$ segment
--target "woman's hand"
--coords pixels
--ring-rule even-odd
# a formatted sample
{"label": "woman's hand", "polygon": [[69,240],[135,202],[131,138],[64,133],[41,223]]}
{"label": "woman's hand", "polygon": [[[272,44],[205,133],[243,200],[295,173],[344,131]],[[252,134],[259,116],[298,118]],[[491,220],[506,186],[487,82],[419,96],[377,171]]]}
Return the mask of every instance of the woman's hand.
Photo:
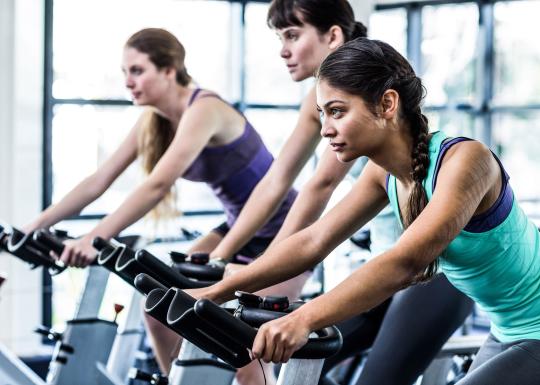
{"label": "woman's hand", "polygon": [[94,261],[97,255],[97,252],[92,245],[92,237],[87,235],[79,239],[64,241],[64,250],[58,259],[66,265],[76,267],[86,267]]}
{"label": "woman's hand", "polygon": [[205,298],[220,304],[215,298],[214,294],[213,293],[213,286],[209,286],[209,287],[190,289],[188,289],[182,290],[186,293],[196,299],[196,300]]}
{"label": "woman's hand", "polygon": [[261,359],[266,362],[281,363],[286,363],[294,353],[308,342],[308,337],[311,331],[305,322],[299,317],[294,312],[281,318],[263,324],[259,329],[254,342],[252,350],[253,357],[256,359]]}
{"label": "woman's hand", "polygon": [[225,268],[223,278],[229,277],[230,276],[236,273],[242,269],[246,267],[247,266],[243,264],[229,263],[225,265]]}

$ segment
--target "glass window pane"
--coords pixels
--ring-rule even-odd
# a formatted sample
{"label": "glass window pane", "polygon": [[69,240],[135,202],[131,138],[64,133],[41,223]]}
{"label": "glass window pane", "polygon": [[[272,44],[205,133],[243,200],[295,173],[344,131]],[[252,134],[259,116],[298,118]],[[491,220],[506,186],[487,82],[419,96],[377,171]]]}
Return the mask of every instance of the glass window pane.
{"label": "glass window pane", "polygon": [[[276,158],[284,144],[293,131],[296,125],[298,117],[298,110],[272,109],[247,109],[246,115],[257,131],[258,131],[267,147],[274,156]],[[315,163],[313,158],[313,161],[308,161],[303,169],[295,181],[294,185],[298,190],[313,174]]]}
{"label": "glass window pane", "polygon": [[421,47],[422,61],[422,67],[421,76],[427,89],[426,105],[440,105],[460,103],[473,103],[475,99],[475,73],[478,32],[478,8],[476,4],[454,4],[441,6],[427,6],[422,9],[423,38]]}
{"label": "glass window pane", "polygon": [[540,25],[537,20],[540,13],[540,1],[514,1],[510,2],[498,2],[494,4],[495,30],[495,87],[494,103],[498,104],[513,105],[532,103],[540,103],[540,73],[539,69],[540,59],[540,46],[537,38],[540,34]]}
{"label": "glass window pane", "polygon": [[286,140],[293,131],[296,125],[299,114],[297,110],[281,109],[247,109],[245,112],[246,117],[261,136],[265,144],[273,155],[276,157],[281,149]]}
{"label": "glass window pane", "polygon": [[239,40],[231,37],[231,17],[234,9],[240,7],[223,1],[127,0],[117,0],[113,1],[99,0],[85,2],[65,0],[54,0],[53,65],[54,71],[53,94],[54,98],[80,98],[91,99],[128,98],[124,85],[123,76],[120,69],[123,45],[129,36],[138,30],[147,27],[159,27],[167,29],[177,36],[186,49],[186,67],[191,75],[201,86],[215,90],[225,98],[230,99],[237,96],[231,62],[232,45]]}
{"label": "glass window pane", "polygon": [[475,138],[474,119],[470,114],[456,111],[426,111],[425,114],[428,117],[430,130],[431,132],[438,131],[442,131],[451,137],[463,136],[471,138]]}
{"label": "glass window pane", "polygon": [[[53,121],[53,202],[57,202],[78,183],[86,176],[92,173],[114,152],[125,137],[139,116],[141,109],[135,107],[85,106],[59,105],[55,107],[55,115]],[[143,180],[143,173],[139,163],[135,161],[100,198],[91,204],[84,210],[82,214],[98,214],[109,213],[118,207],[121,203]],[[207,210],[221,209],[220,205],[209,188],[204,183],[195,183],[181,180],[177,185],[178,205],[182,211]]]}
{"label": "glass window pane", "polygon": [[246,51],[245,64],[246,70],[245,77],[247,103],[276,104],[299,104],[302,98],[312,85],[312,79],[307,79],[302,82],[294,82],[290,77],[285,64],[280,55],[281,44],[275,32],[267,26],[266,20],[268,4],[250,3],[246,5],[245,25]]}
{"label": "glass window pane", "polygon": [[[138,118],[141,110],[135,107],[86,106],[65,105],[57,105],[54,110],[53,126],[52,127],[53,203],[58,201],[85,177],[93,173],[116,149],[125,137]],[[119,204],[141,181],[142,171],[138,164],[132,164],[118,179],[104,195],[86,208],[82,213],[86,214],[107,213],[115,209]]]}
{"label": "glass window pane", "polygon": [[372,13],[369,22],[369,27],[368,34],[370,38],[377,39],[388,43],[401,54],[406,57],[407,55],[407,14],[405,9],[395,9],[391,10],[379,11]]}
{"label": "glass window pane", "polygon": [[210,188],[207,184],[199,182],[193,182],[182,179],[177,182],[177,207],[179,207],[182,212],[193,211],[216,210],[223,210],[223,207]]}
{"label": "glass window pane", "polygon": [[[510,182],[515,194],[520,200],[529,199],[538,201],[538,197],[540,197],[540,184],[532,182],[532,178],[536,177],[540,168],[540,137],[537,132],[540,132],[540,112],[536,112],[506,113],[495,114],[493,120],[493,147],[500,157],[506,170],[510,176]],[[540,210],[536,211],[540,214]]]}

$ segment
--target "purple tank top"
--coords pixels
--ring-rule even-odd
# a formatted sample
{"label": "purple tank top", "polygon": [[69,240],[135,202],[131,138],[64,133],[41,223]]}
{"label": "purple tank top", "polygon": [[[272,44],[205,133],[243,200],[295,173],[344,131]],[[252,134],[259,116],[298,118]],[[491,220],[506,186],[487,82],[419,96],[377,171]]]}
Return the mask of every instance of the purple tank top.
{"label": "purple tank top", "polygon": [[[225,145],[214,147],[205,147],[184,174],[183,178],[191,181],[204,182],[208,184],[222,204],[226,215],[228,225],[232,227],[253,190],[266,173],[273,161],[273,157],[264,144],[258,133],[246,119],[244,131],[240,137]],[[259,237],[272,237],[276,235],[284,220],[297,194],[295,190],[291,188],[275,215],[255,235]],[[200,93],[201,89],[196,89],[189,100],[188,107],[192,104]],[[219,97],[218,95],[211,93],[199,97]]]}

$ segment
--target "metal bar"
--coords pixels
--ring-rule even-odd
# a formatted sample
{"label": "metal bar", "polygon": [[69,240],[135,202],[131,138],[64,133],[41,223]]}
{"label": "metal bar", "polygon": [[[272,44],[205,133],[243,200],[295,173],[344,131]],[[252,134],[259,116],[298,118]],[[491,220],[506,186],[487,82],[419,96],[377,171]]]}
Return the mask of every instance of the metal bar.
{"label": "metal bar", "polygon": [[115,99],[81,99],[77,98],[69,99],[60,99],[52,98],[52,105],[88,105],[111,106],[132,106],[133,104],[130,100]]}
{"label": "metal bar", "polygon": [[[45,0],[44,7],[44,81],[43,98],[44,102],[43,109],[43,127],[42,160],[42,208],[44,209],[50,205],[52,198],[52,123],[53,110],[52,101],[53,60],[52,56],[53,22],[53,0]],[[41,292],[42,302],[42,324],[48,327],[52,326],[52,279],[47,269],[42,269],[42,288]],[[49,341],[44,338],[43,341]]]}
{"label": "metal bar", "polygon": [[407,56],[413,68],[417,74],[422,74],[421,46],[422,36],[422,22],[421,18],[422,12],[422,7],[412,4],[407,7]]}

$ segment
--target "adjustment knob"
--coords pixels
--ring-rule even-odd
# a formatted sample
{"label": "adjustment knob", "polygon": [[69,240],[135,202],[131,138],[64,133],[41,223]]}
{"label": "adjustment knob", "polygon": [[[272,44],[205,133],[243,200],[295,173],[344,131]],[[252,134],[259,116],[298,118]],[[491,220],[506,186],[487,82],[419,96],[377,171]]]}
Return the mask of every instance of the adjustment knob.
{"label": "adjustment knob", "polygon": [[185,254],[181,252],[175,251],[170,251],[169,253],[171,260],[175,263],[181,263],[185,262],[185,261],[188,256]]}
{"label": "adjustment knob", "polygon": [[197,264],[200,265],[204,265],[208,263],[209,259],[209,254],[207,253],[193,253],[192,255],[191,253],[190,259],[191,263]]}
{"label": "adjustment knob", "polygon": [[262,298],[262,304],[261,308],[274,311],[283,311],[289,308],[289,302],[287,297],[285,296],[267,296]]}
{"label": "adjustment knob", "polygon": [[252,308],[259,308],[260,305],[262,301],[262,298],[257,295],[250,293],[242,291],[237,291],[236,290],[235,295],[241,305]]}

